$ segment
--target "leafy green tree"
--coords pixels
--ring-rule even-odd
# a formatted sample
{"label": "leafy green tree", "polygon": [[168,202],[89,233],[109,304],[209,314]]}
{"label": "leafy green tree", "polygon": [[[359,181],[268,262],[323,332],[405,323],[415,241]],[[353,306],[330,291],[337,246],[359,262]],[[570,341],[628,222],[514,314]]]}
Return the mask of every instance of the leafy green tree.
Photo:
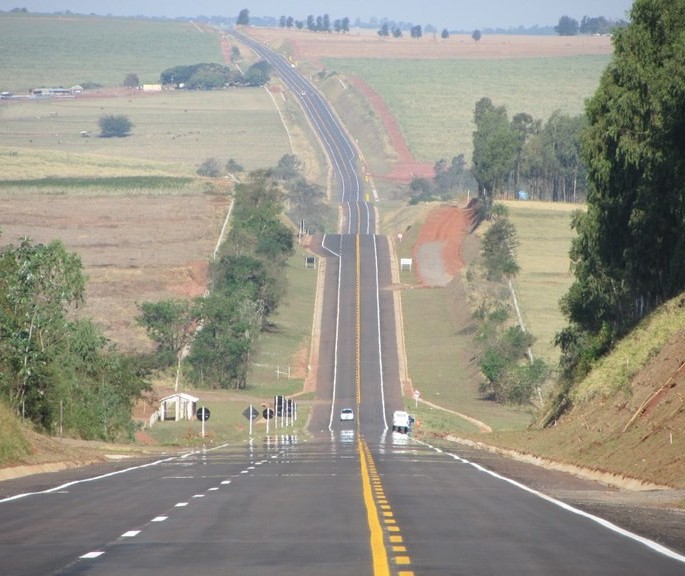
{"label": "leafy green tree", "polygon": [[685,56],[682,39],[685,32],[685,5],[664,0],[637,0],[632,6],[630,24],[615,33],[613,59],[601,78],[599,89],[586,105],[589,126],[584,133],[582,155],[588,167],[588,212],[574,216],[573,226],[577,233],[570,254],[575,281],[561,302],[561,309],[570,324],[556,336],[567,372],[577,378],[625,332],[659,304],[681,292],[685,287],[685,178],[685,115],[685,71],[682,66]]}
{"label": "leafy green tree", "polygon": [[282,180],[291,180],[297,178],[301,175],[302,167],[302,163],[296,155],[292,154],[285,154],[280,158],[276,167],[272,171],[272,176],[277,179]]}
{"label": "leafy green tree", "polygon": [[518,113],[512,119],[511,124],[511,128],[516,136],[516,155],[514,173],[514,186],[517,191],[520,187],[521,173],[524,155],[525,146],[530,137],[539,132],[540,126],[540,122],[535,120],[530,114],[524,113]]}
{"label": "leafy green tree", "polygon": [[576,281],[562,301],[562,310],[572,326],[609,340],[595,349],[603,350],[647,313],[685,288],[685,219],[685,179],[685,118],[681,112],[685,107],[685,73],[682,68],[685,9],[664,0],[637,0],[631,11],[631,24],[615,33],[613,60],[603,75],[597,92],[587,105],[588,127],[584,134],[582,153],[588,167],[589,190],[587,214],[576,216],[574,226],[578,235],[572,246],[571,259]]}
{"label": "leafy green tree", "polygon": [[504,277],[511,278],[518,273],[519,267],[516,261],[516,249],[519,245],[515,226],[506,218],[496,218],[483,237],[481,253],[483,257],[488,279],[498,281]]}
{"label": "leafy green tree", "polygon": [[245,8],[241,9],[239,13],[236,21],[236,25],[243,26],[248,26],[250,22],[249,14],[250,14],[249,10]]}
{"label": "leafy green tree", "polygon": [[58,384],[58,394],[52,403],[57,405],[57,398],[62,399],[60,412],[63,416],[62,423],[65,434],[78,436],[85,439],[112,441],[120,439],[133,440],[134,424],[131,416],[135,403],[150,386],[135,358],[121,354],[104,337],[91,320],[80,320],[70,324],[64,340],[64,352],[54,364],[53,376]]}
{"label": "leafy green tree", "polygon": [[441,34],[441,38],[444,39],[448,39],[450,35],[448,30],[446,28],[442,30]]}
{"label": "leafy green tree", "polygon": [[180,362],[183,351],[189,345],[198,326],[200,317],[198,303],[192,300],[166,300],[157,302],[144,302],[139,306],[141,313],[137,320],[138,324],[144,327],[149,338],[156,343],[158,353],[169,360],[174,361],[180,366]]}
{"label": "leafy green tree", "polygon": [[558,23],[555,27],[555,32],[561,36],[574,36],[578,34],[579,30],[579,26],[578,21],[568,16],[564,15],[560,19]]}
{"label": "leafy green tree", "polygon": [[100,136],[104,138],[119,137],[125,137],[129,135],[133,126],[133,124],[127,116],[123,115],[106,115],[99,118]]}
{"label": "leafy green tree", "polygon": [[197,63],[199,64],[175,66],[164,70],[160,75],[160,84],[167,85],[192,90],[210,90],[238,84],[242,81],[242,75],[238,72],[224,65],[213,63]]}
{"label": "leafy green tree", "polygon": [[325,191],[318,185],[308,181],[302,176],[288,182],[286,186],[289,205],[288,214],[293,222],[300,223],[304,223],[306,229],[321,232],[325,231],[328,223],[332,218],[332,211],[327,204]]}
{"label": "leafy green tree", "polygon": [[476,130],[473,135],[473,153],[472,162],[473,166],[471,171],[479,186],[479,196],[485,203],[488,208],[492,205],[495,194],[503,190],[509,175],[515,167],[517,153],[518,135],[511,129],[505,106],[495,107],[489,98],[483,98],[476,103],[474,114],[474,119]]}
{"label": "leafy green tree", "polygon": [[136,88],[140,85],[140,81],[138,75],[134,73],[130,73],[126,75],[126,76],[123,82],[123,86],[127,87]]}
{"label": "leafy green tree", "polygon": [[221,176],[221,166],[219,160],[216,158],[208,158],[200,165],[196,171],[197,175],[204,177],[217,178]]}
{"label": "leafy green tree", "polygon": [[421,25],[414,25],[416,26],[412,26],[410,30],[410,34],[411,38],[418,39],[422,38],[423,34]]}
{"label": "leafy green tree", "polygon": [[472,36],[471,36],[474,41],[477,42],[481,39],[482,35],[481,31],[477,29],[473,31]]}
{"label": "leafy green tree", "polygon": [[235,160],[231,158],[227,162],[225,168],[227,172],[232,174],[236,173],[240,173],[244,172],[244,167]]}
{"label": "leafy green tree", "polygon": [[259,309],[258,303],[245,297],[241,292],[231,294],[221,293],[212,293],[202,301],[203,315],[204,319],[202,329],[196,334],[188,361],[191,368],[191,377],[199,386],[211,388],[245,388],[249,366],[250,352],[261,329],[263,311]]}
{"label": "leafy green tree", "polygon": [[556,201],[574,202],[585,197],[587,186],[586,167],[580,156],[582,130],[586,124],[585,116],[570,117],[557,111],[552,114],[542,128],[539,121],[534,121],[525,135],[525,139],[517,157],[516,179],[517,187],[524,181],[538,197]]}
{"label": "leafy green tree", "polygon": [[251,65],[245,73],[244,78],[245,83],[251,86],[262,86],[267,83],[270,79],[271,66],[267,61],[262,60]]}
{"label": "leafy green tree", "polygon": [[188,360],[192,380],[199,386],[230,388],[242,388],[246,386],[250,357],[257,343],[258,336],[269,316],[275,311],[286,288],[285,268],[287,259],[293,250],[293,232],[281,220],[284,196],[282,186],[268,169],[249,173],[247,180],[236,185],[232,227],[217,259],[210,267],[210,296],[202,300],[201,315],[202,329],[196,333]]}
{"label": "leafy green tree", "polygon": [[517,326],[509,326],[506,322],[509,315],[501,304],[488,309],[481,308],[477,316],[479,326],[476,341],[481,350],[479,365],[484,380],[479,387],[480,392],[498,402],[509,404],[524,405],[530,403],[535,390],[539,389],[550,371],[544,362],[539,360],[530,362],[526,353],[534,340],[531,334],[523,331]]}
{"label": "leafy green tree", "polygon": [[389,37],[390,35],[390,26],[388,22],[384,22],[381,26],[377,33],[381,37]]}
{"label": "leafy green tree", "polygon": [[607,21],[605,17],[600,16],[595,18],[584,16],[582,17],[579,30],[581,34],[606,34],[610,32],[613,27],[611,23]]}
{"label": "leafy green tree", "polygon": [[439,197],[444,200],[448,200],[454,197],[454,192],[476,189],[478,185],[473,176],[468,168],[463,154],[453,157],[450,164],[443,160],[438,161],[434,167],[434,182],[437,188]]}
{"label": "leafy green tree", "polygon": [[4,376],[0,383],[4,395],[13,409],[21,408],[26,417],[41,427],[49,429],[54,421],[54,392],[53,363],[59,359],[69,310],[83,302],[85,283],[81,262],[77,255],[68,253],[61,242],[55,241],[47,245],[35,244],[25,237],[18,246],[9,245],[0,252],[0,363]]}
{"label": "leafy green tree", "polygon": [[409,205],[415,205],[424,202],[429,202],[435,199],[436,191],[434,186],[430,179],[422,177],[414,177],[410,184],[410,196]]}

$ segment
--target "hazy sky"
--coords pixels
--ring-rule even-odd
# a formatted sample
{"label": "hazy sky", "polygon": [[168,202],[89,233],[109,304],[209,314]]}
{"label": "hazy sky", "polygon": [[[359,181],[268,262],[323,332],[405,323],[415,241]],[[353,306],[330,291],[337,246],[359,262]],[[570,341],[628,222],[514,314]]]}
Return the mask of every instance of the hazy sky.
{"label": "hazy sky", "polygon": [[593,17],[602,16],[611,19],[626,19],[632,0],[39,0],[0,0],[0,10],[5,11],[18,7],[34,12],[55,12],[68,10],[86,14],[136,15],[173,17],[184,16],[236,16],[242,8],[247,8],[252,16],[272,16],[277,18],[284,15],[304,20],[310,14],[315,16],[329,14],[331,19],[349,17],[353,22],[358,17],[367,22],[372,18],[393,20],[456,30],[472,30],[478,28],[501,28],[555,25],[563,14],[579,20],[585,15]]}

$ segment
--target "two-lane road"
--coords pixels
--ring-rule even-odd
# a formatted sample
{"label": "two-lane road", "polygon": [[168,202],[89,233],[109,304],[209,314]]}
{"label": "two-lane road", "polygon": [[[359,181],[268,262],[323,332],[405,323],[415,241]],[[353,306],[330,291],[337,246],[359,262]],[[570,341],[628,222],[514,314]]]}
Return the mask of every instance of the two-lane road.
{"label": "two-lane road", "polygon": [[[356,155],[339,123],[322,98],[279,56],[260,46],[254,46],[301,99],[333,165],[347,215],[342,233],[323,237],[317,252],[325,259],[317,396],[307,438],[275,435],[244,445],[228,446],[166,459],[78,482],[59,482],[63,474],[55,474],[53,489],[21,495],[21,482],[12,483],[14,496],[0,501],[0,574],[13,576],[76,575],[186,576],[190,574],[256,576],[431,575],[646,575],[672,576],[685,574],[685,557],[502,477],[455,454],[445,452],[387,429],[392,410],[402,406],[396,345],[389,239],[375,234],[374,210],[365,200],[356,172]],[[356,420],[339,421],[339,409],[353,406]]]}

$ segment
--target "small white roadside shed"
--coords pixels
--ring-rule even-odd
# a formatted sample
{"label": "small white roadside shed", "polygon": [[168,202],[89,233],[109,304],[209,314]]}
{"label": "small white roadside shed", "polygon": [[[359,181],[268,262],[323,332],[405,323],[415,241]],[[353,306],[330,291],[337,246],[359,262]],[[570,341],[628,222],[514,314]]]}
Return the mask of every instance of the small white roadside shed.
{"label": "small white roadside shed", "polygon": [[170,420],[176,421],[186,419],[190,420],[194,419],[199,398],[193,396],[185,393],[176,393],[161,399],[159,411],[159,418],[161,421]]}

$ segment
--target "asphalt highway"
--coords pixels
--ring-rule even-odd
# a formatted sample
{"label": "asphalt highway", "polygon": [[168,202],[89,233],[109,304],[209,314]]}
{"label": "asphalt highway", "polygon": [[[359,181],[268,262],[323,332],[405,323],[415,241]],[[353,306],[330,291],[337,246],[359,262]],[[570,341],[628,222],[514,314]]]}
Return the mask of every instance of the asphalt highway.
{"label": "asphalt highway", "polygon": [[[316,91],[287,61],[264,46],[253,46],[300,99],[324,144],[337,180],[346,216],[342,232],[321,237],[315,249],[325,264],[316,400],[306,437],[272,434],[242,445],[228,445],[137,464],[102,474],[66,472],[12,483],[0,501],[0,574],[10,576],[80,575],[175,576],[199,575],[278,576],[548,575],[675,576],[685,574],[684,556],[493,472],[459,454],[447,452],[389,429],[393,410],[403,407],[398,366],[389,240],[375,233],[374,207],[367,202],[356,171],[357,156],[337,118]],[[340,409],[353,408],[355,420],[340,421]],[[249,46],[252,39],[236,34]]]}

